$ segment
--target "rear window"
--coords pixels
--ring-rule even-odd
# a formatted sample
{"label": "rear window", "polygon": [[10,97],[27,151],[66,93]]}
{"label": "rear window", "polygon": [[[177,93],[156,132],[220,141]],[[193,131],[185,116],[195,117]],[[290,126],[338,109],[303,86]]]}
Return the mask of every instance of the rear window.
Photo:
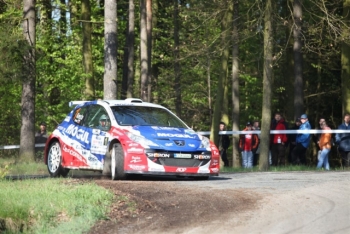
{"label": "rear window", "polygon": [[161,108],[141,106],[115,106],[111,108],[119,125],[126,126],[133,125],[131,126],[137,125],[162,126],[182,128],[188,128],[179,118],[167,110]]}

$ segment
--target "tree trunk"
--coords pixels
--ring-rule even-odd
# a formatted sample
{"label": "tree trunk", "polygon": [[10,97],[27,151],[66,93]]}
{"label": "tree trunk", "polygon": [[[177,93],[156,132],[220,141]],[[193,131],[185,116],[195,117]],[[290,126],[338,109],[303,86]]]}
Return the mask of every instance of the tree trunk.
{"label": "tree trunk", "polygon": [[[232,40],[233,44],[232,55],[232,106],[232,131],[239,131],[239,119],[240,109],[239,104],[240,106],[239,91],[239,0],[234,0],[233,19],[233,23]],[[239,140],[239,135],[235,134],[232,137],[232,144],[233,148],[232,155],[232,165],[234,168],[238,168],[241,166],[240,161],[240,155],[238,146]]]}
{"label": "tree trunk", "polygon": [[271,121],[271,100],[272,96],[273,76],[273,19],[274,9],[273,0],[267,0],[266,3],[264,21],[265,26],[264,29],[264,59],[263,82],[263,92],[262,115],[261,137],[260,150],[259,170],[264,171],[268,170],[269,166],[270,127]]}
{"label": "tree trunk", "polygon": [[[221,35],[222,49],[220,73],[218,80],[217,96],[216,97],[214,109],[213,119],[211,127],[211,140],[213,140],[216,145],[218,145],[219,135],[218,136],[219,128],[219,124],[222,117],[222,110],[225,80],[227,79],[228,64],[229,54],[229,43],[226,43],[231,41],[231,32],[230,30],[232,26],[233,8],[233,4],[229,4],[227,9],[224,14],[221,25]],[[222,159],[220,165],[223,165]]]}
{"label": "tree trunk", "polygon": [[153,28],[152,21],[152,0],[145,0],[147,1],[146,5],[147,17],[146,29],[147,33],[147,43],[148,71],[148,85],[147,89],[148,93],[147,98],[148,96],[148,102],[151,102],[152,98],[152,94],[151,96],[152,90],[152,58],[152,26]]}
{"label": "tree trunk", "polygon": [[180,52],[179,48],[180,44],[179,37],[180,24],[179,13],[179,2],[176,0],[174,0],[174,12],[173,16],[174,30],[174,46],[173,50],[174,56],[174,81],[175,101],[175,107],[176,113],[180,118],[181,116],[181,108],[182,104],[181,93],[181,77],[180,56]]}
{"label": "tree trunk", "polygon": [[[342,44],[341,59],[341,64],[342,70],[341,74],[342,84],[342,101],[343,115],[346,113],[350,113],[350,47],[349,38],[350,32],[348,28],[344,27],[343,26],[342,36],[343,40]],[[347,27],[349,27],[350,13],[350,0],[344,0],[343,5],[343,22],[345,22]]]}
{"label": "tree trunk", "polygon": [[35,11],[35,0],[24,0],[23,11],[23,29],[24,37],[27,43],[27,48],[24,54],[23,75],[22,95],[21,106],[21,117],[22,123],[21,127],[20,144],[20,157],[22,161],[35,161],[35,84],[36,80],[35,59],[36,32],[35,29],[35,20],[36,16]]}
{"label": "tree trunk", "polygon": [[304,111],[304,98],[303,87],[302,64],[302,42],[301,38],[302,34],[302,9],[301,0],[294,0],[293,7],[294,28],[293,29],[294,44],[293,48],[294,56],[294,72],[295,78],[294,93],[295,91],[294,100],[294,108],[295,112],[294,119],[301,116]]}
{"label": "tree trunk", "polygon": [[[151,86],[152,91],[155,90],[157,90],[158,84],[159,67],[158,63],[154,63],[152,58],[151,57],[152,64],[150,68],[151,70],[151,75],[150,80],[151,78],[151,82],[152,88]],[[159,12],[158,0],[153,0],[152,3],[152,28],[156,28],[158,23],[158,18],[157,16]],[[159,103],[159,93],[157,92],[152,92],[151,99],[151,101],[155,103]],[[152,44],[151,42],[152,47],[151,47],[153,52],[154,50],[153,48],[155,44],[157,33],[156,35],[152,29],[152,40],[151,38]]]}
{"label": "tree trunk", "polygon": [[148,66],[148,59],[147,44],[148,46],[147,37],[147,15],[146,4],[146,0],[140,0],[140,10],[141,14],[140,19],[140,56],[141,62],[140,60],[141,78],[141,99],[144,101],[148,101],[148,73],[149,75]]}
{"label": "tree trunk", "polygon": [[295,122],[296,116],[295,118],[294,103],[294,94],[295,90],[294,88],[295,78],[294,73],[293,44],[293,40],[289,39],[293,30],[293,24],[292,19],[287,16],[291,14],[290,13],[289,9],[291,9],[292,5],[292,0],[288,0],[287,2],[286,0],[285,13],[285,17],[289,19],[288,22],[288,27],[286,27],[286,29],[285,34],[287,39],[286,58],[286,64],[285,62],[286,70],[286,74],[288,85],[286,86],[287,102],[286,104],[287,108],[285,108],[286,114],[286,120]]}
{"label": "tree trunk", "polygon": [[128,21],[127,26],[128,24],[126,39],[126,44],[124,52],[123,78],[122,85],[122,98],[132,98],[133,96],[134,73],[134,58],[135,50],[134,52],[135,30],[135,9],[134,0],[129,0],[129,11]]}
{"label": "tree trunk", "polygon": [[83,59],[83,63],[85,82],[85,88],[83,100],[91,100],[95,99],[95,93],[93,73],[92,47],[92,42],[91,38],[92,32],[91,15],[91,11],[90,0],[82,0],[81,5],[82,3],[82,14],[81,18],[82,18],[83,43],[82,47]]}
{"label": "tree trunk", "polygon": [[117,4],[116,0],[105,0],[105,11],[104,9],[105,17],[104,29],[105,31],[105,42],[104,49],[105,57],[104,62],[105,66],[104,79],[104,99],[117,99],[117,21],[116,23],[117,15]]}

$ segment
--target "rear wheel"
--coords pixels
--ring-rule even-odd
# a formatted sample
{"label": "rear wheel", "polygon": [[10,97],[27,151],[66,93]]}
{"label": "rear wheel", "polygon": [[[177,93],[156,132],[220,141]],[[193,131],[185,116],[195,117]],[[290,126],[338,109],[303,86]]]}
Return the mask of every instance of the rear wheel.
{"label": "rear wheel", "polygon": [[48,155],[47,164],[48,170],[51,176],[54,177],[62,176],[64,177],[68,175],[69,169],[67,169],[63,168],[61,164],[62,162],[62,153],[59,142],[55,141],[50,145]]}
{"label": "rear wheel", "polygon": [[120,143],[115,143],[112,148],[111,151],[111,170],[112,180],[119,180],[126,179],[126,175],[124,171],[124,152],[122,147]]}

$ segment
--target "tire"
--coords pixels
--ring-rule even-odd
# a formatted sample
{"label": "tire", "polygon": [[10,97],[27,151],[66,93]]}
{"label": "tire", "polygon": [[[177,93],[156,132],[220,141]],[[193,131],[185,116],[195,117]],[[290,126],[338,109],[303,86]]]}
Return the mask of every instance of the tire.
{"label": "tire", "polygon": [[48,153],[47,166],[49,173],[51,177],[57,177],[61,176],[66,177],[69,171],[69,169],[67,169],[63,168],[61,164],[62,162],[62,153],[59,142],[55,141],[50,145]]}
{"label": "tire", "polygon": [[114,143],[111,150],[111,170],[112,180],[123,180],[127,177],[124,171],[124,152],[122,147],[120,143]]}

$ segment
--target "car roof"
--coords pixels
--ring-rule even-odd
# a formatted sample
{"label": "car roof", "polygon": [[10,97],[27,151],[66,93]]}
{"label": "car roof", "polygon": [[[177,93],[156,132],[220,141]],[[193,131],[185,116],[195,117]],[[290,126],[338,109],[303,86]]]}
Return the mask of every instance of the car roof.
{"label": "car roof", "polygon": [[69,102],[69,105],[70,107],[78,105],[82,105],[86,103],[107,105],[112,106],[128,105],[141,106],[154,107],[166,109],[168,109],[160,105],[152,103],[146,102],[144,102],[140,99],[132,98],[128,98],[124,100],[104,100],[86,101],[73,101]]}

